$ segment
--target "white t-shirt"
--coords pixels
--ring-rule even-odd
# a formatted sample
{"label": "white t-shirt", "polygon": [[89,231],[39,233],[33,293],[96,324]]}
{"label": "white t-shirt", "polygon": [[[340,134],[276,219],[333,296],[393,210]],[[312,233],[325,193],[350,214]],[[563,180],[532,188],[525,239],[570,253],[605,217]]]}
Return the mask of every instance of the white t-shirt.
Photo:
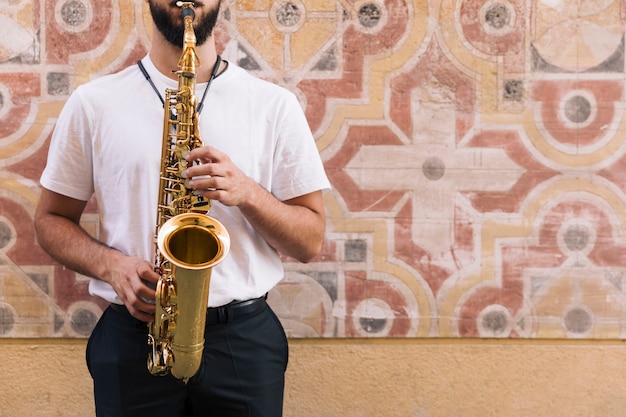
{"label": "white t-shirt", "polygon": [[[164,109],[156,94],[135,64],[116,74],[108,75],[78,87],[68,100],[60,115],[52,138],[47,165],[41,178],[41,186],[60,194],[85,201],[95,194],[100,215],[100,240],[124,253],[154,262],[154,239],[158,193]],[[200,114],[200,134],[204,142],[227,154],[237,167],[281,201],[330,187],[320,157],[301,107],[295,96],[286,89],[254,77],[241,68],[229,62],[228,69],[213,81]],[[279,256],[246,221],[239,209],[214,202],[209,215],[222,223],[231,235],[231,246],[229,255],[212,270],[209,306],[219,306],[234,300],[245,300],[263,295],[282,279],[283,271]],[[147,56],[142,62],[163,97],[166,88],[177,89],[177,82],[159,73]],[[122,303],[108,283],[93,278],[90,283],[90,292],[111,302]],[[207,84],[197,84],[196,94],[200,99]]]}

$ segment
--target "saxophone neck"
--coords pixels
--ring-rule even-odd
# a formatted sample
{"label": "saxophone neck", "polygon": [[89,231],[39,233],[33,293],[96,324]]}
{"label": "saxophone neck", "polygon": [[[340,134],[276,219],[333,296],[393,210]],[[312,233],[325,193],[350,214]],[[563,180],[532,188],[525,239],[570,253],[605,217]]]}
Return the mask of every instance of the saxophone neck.
{"label": "saxophone neck", "polygon": [[179,6],[182,7],[181,16],[183,20],[184,27],[183,46],[183,50],[178,63],[179,70],[184,74],[196,74],[196,68],[201,64],[196,49],[196,36],[193,26],[193,22],[195,15],[192,2],[179,2]]}

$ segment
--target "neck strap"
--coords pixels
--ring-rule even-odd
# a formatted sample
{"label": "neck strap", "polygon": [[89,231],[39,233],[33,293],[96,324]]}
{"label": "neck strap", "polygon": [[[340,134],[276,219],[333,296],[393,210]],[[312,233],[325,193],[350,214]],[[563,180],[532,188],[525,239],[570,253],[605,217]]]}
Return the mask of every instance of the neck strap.
{"label": "neck strap", "polygon": [[[198,114],[202,111],[207,93],[210,87],[213,80],[217,77],[222,61],[221,56],[218,55],[215,64],[208,82],[201,99],[198,105],[196,110]],[[164,100],[161,94],[155,85],[146,69],[141,60],[137,60],[137,64],[140,70],[150,85],[157,95],[161,102],[163,106],[165,105]]]}

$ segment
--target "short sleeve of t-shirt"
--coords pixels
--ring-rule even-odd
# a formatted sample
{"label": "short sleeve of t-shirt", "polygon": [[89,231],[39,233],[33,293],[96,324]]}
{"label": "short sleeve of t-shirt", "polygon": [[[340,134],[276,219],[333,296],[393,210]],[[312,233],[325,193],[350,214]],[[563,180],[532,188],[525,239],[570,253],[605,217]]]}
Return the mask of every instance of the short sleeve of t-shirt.
{"label": "short sleeve of t-shirt", "polygon": [[80,87],[69,98],[60,114],[53,133],[46,167],[40,180],[42,186],[57,193],[76,199],[84,201],[89,200],[94,190],[92,171],[91,130],[87,107],[81,102]]}

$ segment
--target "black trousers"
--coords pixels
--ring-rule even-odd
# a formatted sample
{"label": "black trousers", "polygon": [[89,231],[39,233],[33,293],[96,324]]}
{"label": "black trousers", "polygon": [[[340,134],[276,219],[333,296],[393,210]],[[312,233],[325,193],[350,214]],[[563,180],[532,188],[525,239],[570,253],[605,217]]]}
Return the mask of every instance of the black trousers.
{"label": "black trousers", "polygon": [[270,307],[263,300],[263,307],[259,310],[241,317],[220,317],[220,323],[207,323],[205,331],[205,346],[200,370],[186,384],[171,376],[154,376],[149,373],[146,363],[149,351],[147,324],[134,318],[123,308],[107,308],[92,333],[87,346],[87,365],[94,382],[94,392],[97,417],[282,417],[284,377],[288,359],[288,344],[283,327]]}

